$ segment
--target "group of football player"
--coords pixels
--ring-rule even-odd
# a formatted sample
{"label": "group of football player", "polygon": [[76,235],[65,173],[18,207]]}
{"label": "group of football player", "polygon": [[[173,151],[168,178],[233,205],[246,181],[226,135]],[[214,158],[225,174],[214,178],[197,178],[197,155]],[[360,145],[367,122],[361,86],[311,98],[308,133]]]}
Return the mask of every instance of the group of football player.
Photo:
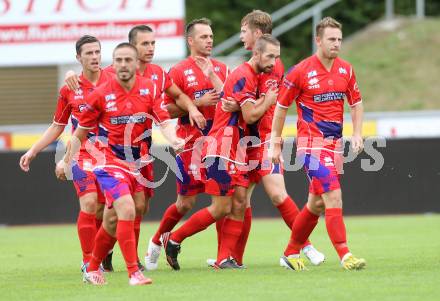
{"label": "group of football player", "polygon": [[[363,105],[352,66],[338,57],[342,39],[342,25],[334,19],[326,16],[316,27],[316,53],[290,68],[285,75],[280,56],[280,43],[272,34],[272,21],[269,14],[256,9],[241,19],[240,39],[252,57],[232,71],[223,63],[212,58],[213,34],[210,21],[205,18],[193,20],[186,25],[185,36],[190,55],[166,72],[160,66],[152,64],[155,48],[155,34],[148,25],[135,26],[130,30],[127,43],[120,43],[113,51],[113,64],[101,69],[101,46],[99,40],[87,34],[76,42],[76,57],[82,66],[82,74],[77,76],[72,70],[66,74],[66,85],[61,87],[53,122],[43,135],[20,159],[20,167],[26,172],[37,154],[60,136],[70,119],[73,133],[62,160],[57,163],[55,173],[59,180],[72,179],[79,199],[80,209],[77,221],[77,229],[83,256],[81,269],[84,281],[96,285],[106,284],[104,271],[112,271],[112,251],[117,240],[126,264],[130,285],[143,285],[153,283],[142,272],[157,269],[162,246],[169,264],[175,271],[180,269],[178,258],[184,240],[215,223],[217,232],[217,258],[207,260],[208,265],[217,269],[246,269],[243,259],[252,221],[252,192],[259,181],[292,233],[279,265],[288,269],[300,271],[306,269],[300,252],[314,265],[320,265],[326,259],[308,239],[323,212],[328,234],[344,268],[350,270],[363,269],[366,263],[364,259],[353,257],[348,248],[342,210],[342,197],[339,179],[342,168],[343,143],[342,138],[344,100],[350,105],[353,124],[351,147],[355,153],[363,150],[362,129]],[[153,121],[175,151],[177,192],[177,198],[165,211],[157,230],[149,241],[143,266],[138,256],[138,245],[142,218],[149,211],[149,203],[154,194],[153,158],[151,154]],[[284,181],[281,136],[288,108],[295,100],[298,114],[296,161],[302,163],[310,183],[307,203],[301,211],[287,192]],[[211,196],[211,204],[189,216],[198,196],[201,192]],[[175,230],[176,225],[187,215],[188,219]],[[177,127],[171,121],[177,117]]]}

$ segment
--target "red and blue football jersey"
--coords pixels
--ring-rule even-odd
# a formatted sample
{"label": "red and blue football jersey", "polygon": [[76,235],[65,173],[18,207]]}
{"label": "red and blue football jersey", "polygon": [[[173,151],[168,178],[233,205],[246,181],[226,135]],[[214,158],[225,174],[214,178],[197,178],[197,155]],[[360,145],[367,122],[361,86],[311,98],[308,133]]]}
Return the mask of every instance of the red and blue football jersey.
{"label": "red and blue football jersey", "polygon": [[126,91],[118,82],[116,78],[113,78],[93,92],[88,99],[88,104],[86,113],[80,116],[79,127],[89,129],[98,126],[100,136],[108,137],[108,147],[103,148],[105,163],[100,165],[95,168],[112,167],[120,168],[135,174],[137,173],[141,163],[141,147],[144,141],[143,136],[144,132],[151,129],[151,120],[159,124],[169,119],[168,112],[157,107],[160,104],[154,100],[160,96],[154,83],[150,80],[142,77],[136,76],[136,81],[134,86],[130,91]]}
{"label": "red and blue football jersey", "polygon": [[278,97],[278,105],[284,108],[288,108],[296,100],[298,116],[297,128],[298,128],[297,150],[324,149],[338,152],[342,152],[342,145],[341,141],[343,125],[344,99],[347,99],[349,105],[354,106],[361,102],[361,96],[352,66],[347,62],[339,58],[336,58],[330,71],[327,71],[315,54],[290,69],[285,78]]}
{"label": "red and blue football jersey", "polygon": [[[214,138],[217,143],[209,143],[207,148],[206,157],[220,157],[239,164],[247,164],[246,155],[246,142],[240,144],[240,139],[244,137],[247,127],[246,123],[243,118],[241,111],[233,112],[227,112],[223,110],[221,102],[218,102],[215,113],[214,122],[211,130],[209,136]],[[258,82],[259,76],[247,61],[239,66],[227,77],[222,93],[223,98],[231,97],[237,101],[241,108],[248,101],[255,103],[257,98],[258,88]]]}
{"label": "red and blue football jersey", "polygon": [[[170,69],[169,74],[174,83],[189,97],[193,100],[200,98],[208,91],[212,91],[214,87],[210,80],[198,66],[193,57],[188,57]],[[199,107],[200,112],[203,114],[207,122],[207,126],[203,129],[199,129],[196,125],[192,126],[187,115],[179,118],[178,121],[177,136],[188,141],[187,142],[184,149],[192,149],[195,141],[199,138],[208,134],[212,126],[215,112],[216,105]],[[229,72],[228,66],[214,59],[209,59],[213,65],[215,74],[224,82]],[[165,103],[167,104],[176,102],[172,98],[165,96]]]}

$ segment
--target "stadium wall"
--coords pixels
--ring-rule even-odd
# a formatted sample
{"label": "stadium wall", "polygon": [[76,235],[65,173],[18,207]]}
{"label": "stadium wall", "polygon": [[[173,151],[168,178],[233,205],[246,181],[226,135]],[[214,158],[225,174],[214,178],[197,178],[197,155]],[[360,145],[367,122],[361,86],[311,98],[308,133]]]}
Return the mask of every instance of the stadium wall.
{"label": "stadium wall", "polygon": [[[384,158],[384,164],[381,170],[374,172],[366,172],[361,169],[361,159],[372,159],[364,153],[352,162],[345,165],[342,180],[344,207],[345,213],[351,215],[378,214],[407,214],[433,212],[440,213],[440,203],[437,198],[440,193],[440,161],[438,157],[440,146],[440,138],[410,139],[388,140],[385,148],[378,148]],[[44,152],[33,162],[31,172],[27,174],[21,171],[18,166],[18,161],[22,153],[16,152],[0,153],[1,178],[0,185],[1,196],[0,207],[0,224],[14,225],[27,224],[69,223],[76,221],[78,206],[76,196],[71,182],[58,182],[54,176],[54,152]],[[174,175],[170,173],[167,177],[165,183],[156,189],[154,197],[150,205],[150,212],[144,220],[159,220],[168,205],[176,200]],[[295,172],[285,172],[287,190],[300,206],[304,205],[307,195],[307,181],[303,170]],[[257,217],[276,217],[280,214],[271,204],[260,185],[253,194],[253,215]],[[155,164],[156,179],[163,176],[166,170],[166,164],[156,159]],[[203,195],[197,205],[198,208],[209,205],[209,198]]]}

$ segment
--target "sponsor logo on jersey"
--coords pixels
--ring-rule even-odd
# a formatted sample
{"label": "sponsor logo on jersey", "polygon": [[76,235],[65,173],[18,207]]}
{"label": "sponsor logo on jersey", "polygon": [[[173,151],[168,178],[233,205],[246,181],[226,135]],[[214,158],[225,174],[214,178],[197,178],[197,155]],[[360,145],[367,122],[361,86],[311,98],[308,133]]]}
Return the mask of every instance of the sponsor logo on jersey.
{"label": "sponsor logo on jersey", "polygon": [[342,74],[347,74],[347,70],[345,68],[341,67],[339,67],[339,73]]}
{"label": "sponsor logo on jersey", "polygon": [[328,92],[330,93],[317,94],[313,96],[313,100],[317,103],[331,101],[338,101],[342,100],[343,101],[346,95],[344,92]]}
{"label": "sponsor logo on jersey", "polygon": [[116,103],[115,101],[109,101],[106,105],[106,112],[108,112],[117,111],[117,107],[115,107]]}
{"label": "sponsor logo on jersey", "polygon": [[115,94],[107,94],[109,95],[105,95],[105,101],[116,100],[116,98]]}
{"label": "sponsor logo on jersey", "polygon": [[184,71],[184,75],[186,76],[194,74],[193,70],[191,69],[187,69],[185,70]]}
{"label": "sponsor logo on jersey", "polygon": [[84,97],[82,89],[79,89],[75,90],[75,93],[74,100],[81,99],[85,98]]}
{"label": "sponsor logo on jersey", "polygon": [[78,107],[79,111],[81,112],[85,111],[88,107],[88,105],[86,104],[80,104]]}
{"label": "sponsor logo on jersey", "polygon": [[318,84],[319,80],[315,77],[314,77],[310,79],[308,83],[309,83],[308,89],[316,89],[320,88],[320,85]]}
{"label": "sponsor logo on jersey", "polygon": [[141,89],[139,90],[140,96],[142,96],[149,95],[150,93],[149,89],[147,88],[145,89]]}
{"label": "sponsor logo on jersey", "polygon": [[311,70],[313,71],[308,72],[307,77],[310,78],[317,76],[317,71],[315,70]]}
{"label": "sponsor logo on jersey", "polygon": [[295,84],[287,79],[285,78],[283,82],[284,86],[288,89],[294,88],[295,86]]}
{"label": "sponsor logo on jersey", "polygon": [[110,120],[111,124],[116,125],[123,124],[140,123],[144,123],[147,119],[147,117],[145,116],[137,116],[129,115],[127,116],[120,116],[110,117]]}
{"label": "sponsor logo on jersey", "polygon": [[193,93],[194,97],[194,99],[198,99],[202,97],[204,94],[212,90],[213,89],[205,89],[197,91],[196,91]]}
{"label": "sponsor logo on jersey", "polygon": [[334,166],[333,160],[332,158],[327,156],[327,157],[324,158],[325,166]]}
{"label": "sponsor logo on jersey", "polygon": [[197,78],[193,75],[189,75],[191,76],[187,76],[187,81],[190,82],[194,82],[196,79]]}

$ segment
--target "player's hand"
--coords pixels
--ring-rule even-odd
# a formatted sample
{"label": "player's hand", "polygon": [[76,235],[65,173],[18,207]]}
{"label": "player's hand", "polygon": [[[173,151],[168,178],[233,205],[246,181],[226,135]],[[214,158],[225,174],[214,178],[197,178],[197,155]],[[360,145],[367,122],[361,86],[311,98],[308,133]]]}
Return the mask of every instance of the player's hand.
{"label": "player's hand", "polygon": [[240,107],[236,100],[230,97],[225,98],[227,99],[222,98],[222,107],[223,111],[230,112],[235,112],[240,110]]}
{"label": "player's hand", "polygon": [[270,103],[270,105],[274,105],[276,103],[278,96],[278,88],[274,87],[270,87],[266,93],[264,97],[264,101]]}
{"label": "player's hand", "polygon": [[32,160],[36,157],[36,154],[33,153],[33,151],[29,150],[20,158],[19,165],[20,167],[23,171],[28,172],[30,169],[30,164]]}
{"label": "player's hand", "polygon": [[210,59],[203,57],[199,56],[195,56],[194,58],[197,65],[202,71],[203,72],[205,76],[210,77],[214,72],[214,68],[212,63]]}
{"label": "player's hand", "polygon": [[352,149],[355,154],[358,154],[362,152],[364,147],[363,138],[359,135],[353,135],[351,138],[351,145]]}
{"label": "player's hand", "polygon": [[271,140],[270,146],[268,151],[268,155],[269,159],[270,160],[275,164],[283,163],[284,161],[283,157],[282,156],[282,143],[280,138],[276,139],[276,137],[272,142]]}
{"label": "player's hand", "polygon": [[204,129],[206,125],[206,120],[201,112],[195,108],[195,109],[189,111],[188,115],[189,117],[190,123],[193,127],[195,123],[199,129]]}
{"label": "player's hand", "polygon": [[56,174],[57,179],[65,181],[66,179],[67,181],[67,171],[68,165],[64,160],[60,160],[56,165],[55,172],[55,176]]}
{"label": "player's hand", "polygon": [[177,153],[183,150],[186,142],[184,139],[176,137],[176,139],[172,142],[171,146],[176,153]]}
{"label": "player's hand", "polygon": [[80,88],[80,85],[79,85],[81,81],[79,77],[74,71],[70,70],[66,72],[65,78],[65,82],[68,87],[71,91],[75,91]]}
{"label": "player's hand", "polygon": [[213,90],[205,93],[201,98],[197,99],[195,103],[197,107],[205,106],[209,106],[216,105],[219,100],[220,100],[220,95],[221,93],[214,90]]}

